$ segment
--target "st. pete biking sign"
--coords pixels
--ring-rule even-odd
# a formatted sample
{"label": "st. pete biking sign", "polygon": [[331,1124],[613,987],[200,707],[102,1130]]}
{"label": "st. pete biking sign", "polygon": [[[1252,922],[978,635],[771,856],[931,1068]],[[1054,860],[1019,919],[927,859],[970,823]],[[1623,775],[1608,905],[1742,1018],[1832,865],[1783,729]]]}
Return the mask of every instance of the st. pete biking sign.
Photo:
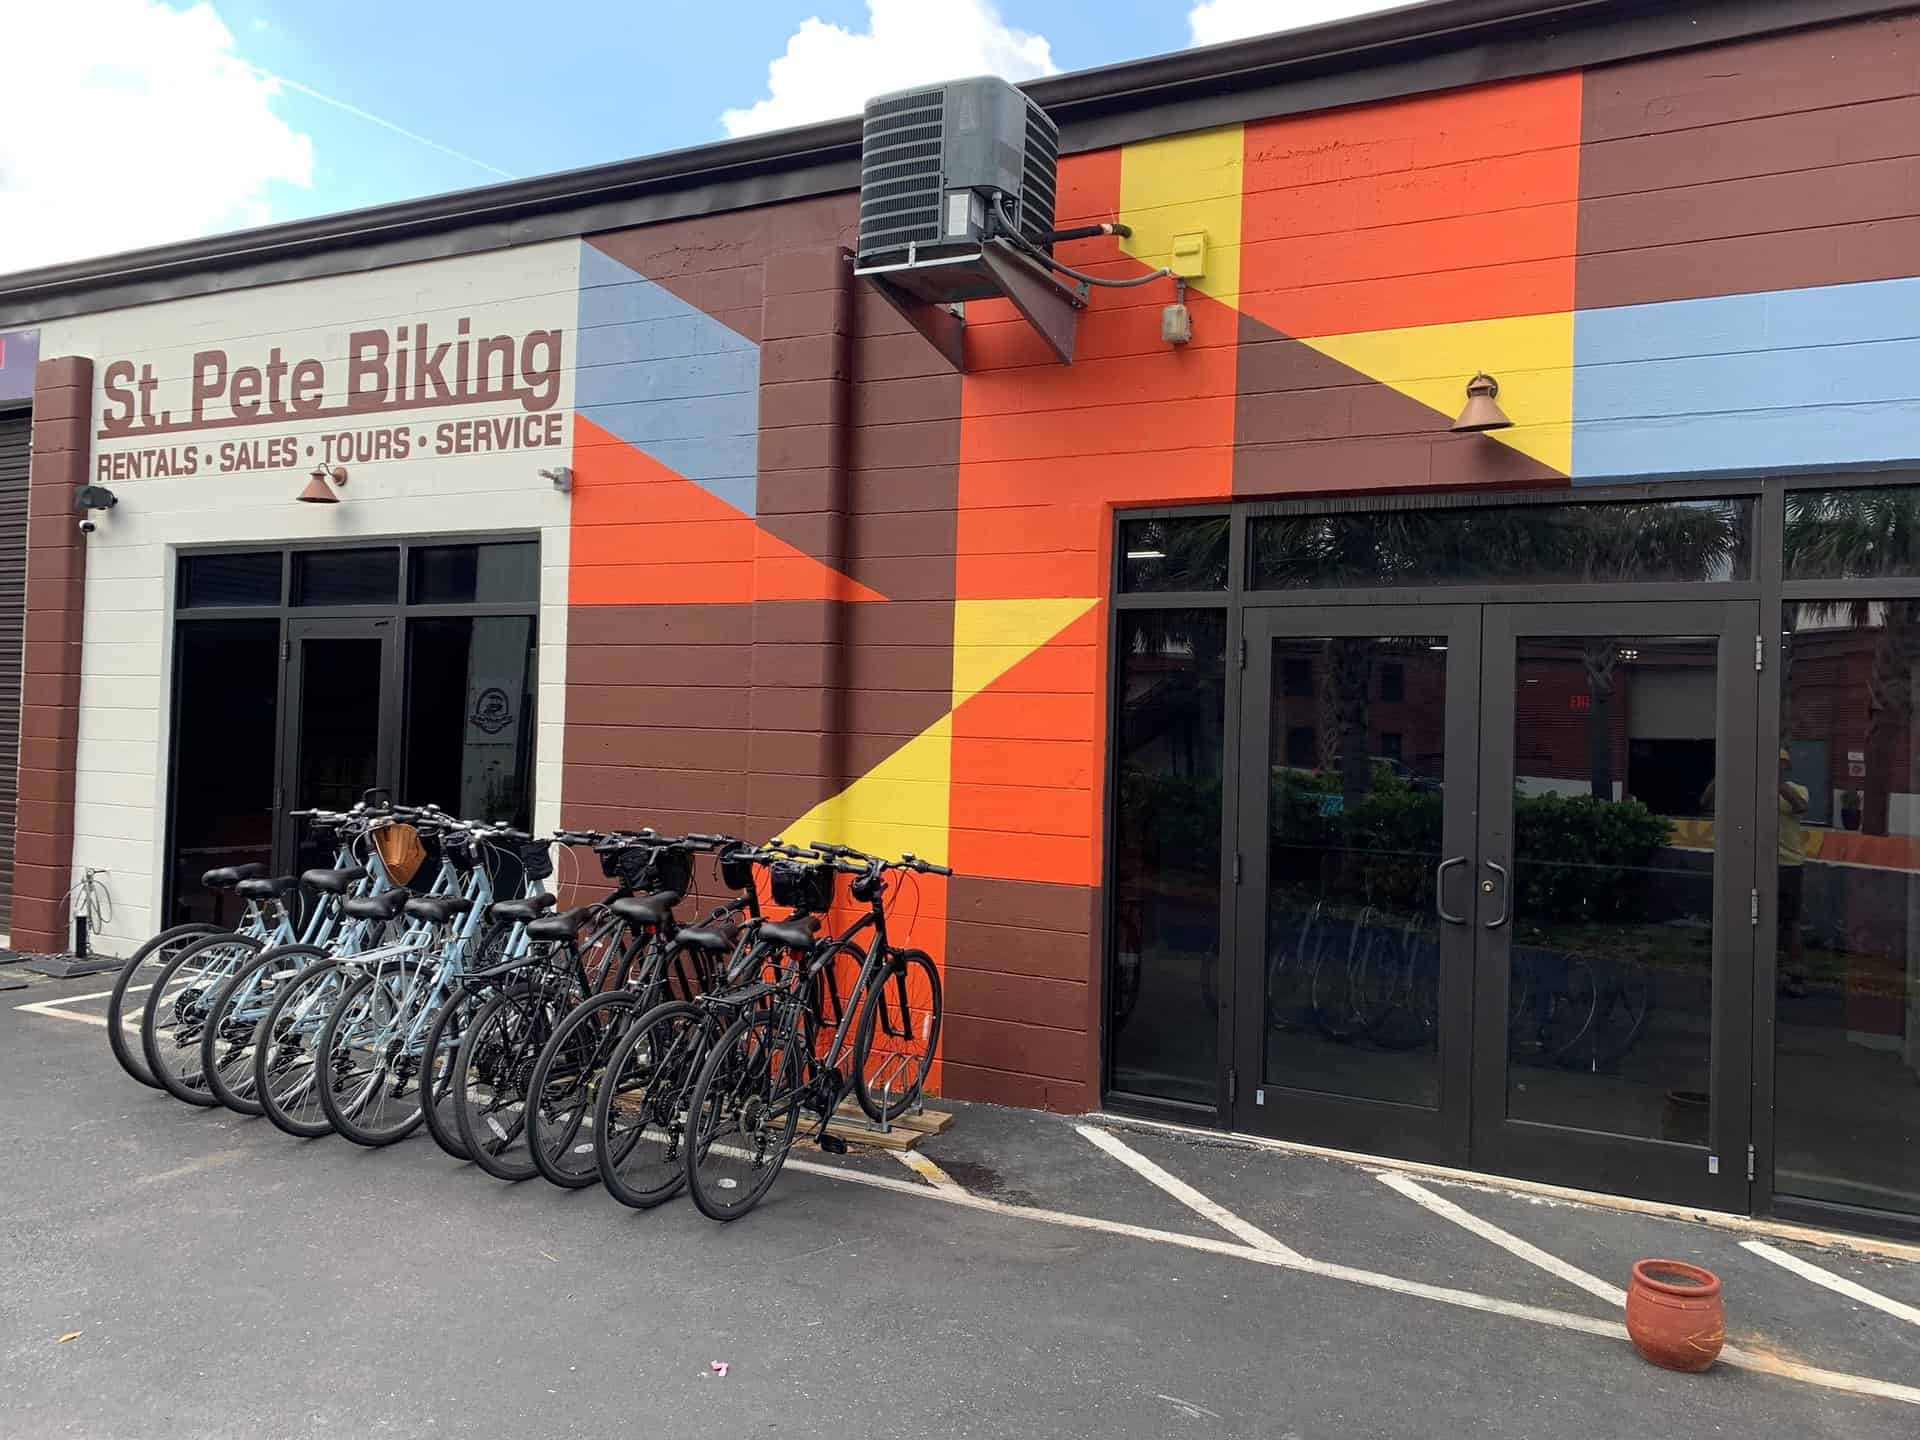
{"label": "st. pete biking sign", "polygon": [[429,319],[288,340],[261,337],[195,350],[184,365],[117,357],[99,367],[101,390],[94,475],[99,483],[401,461],[422,456],[450,457],[562,447],[568,439],[560,405],[566,336],[558,327],[483,333],[470,316],[441,313]]}

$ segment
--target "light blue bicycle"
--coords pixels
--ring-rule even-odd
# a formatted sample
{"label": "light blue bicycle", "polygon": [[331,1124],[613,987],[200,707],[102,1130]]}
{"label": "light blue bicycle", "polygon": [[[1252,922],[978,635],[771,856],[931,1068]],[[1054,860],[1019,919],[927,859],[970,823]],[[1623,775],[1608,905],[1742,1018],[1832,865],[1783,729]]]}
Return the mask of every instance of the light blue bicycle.
{"label": "light blue bicycle", "polygon": [[[252,1043],[253,1093],[275,1125],[290,1134],[311,1139],[338,1129],[364,1144],[385,1144],[404,1137],[421,1122],[421,1078],[430,1068],[427,1042],[434,1020],[464,975],[515,960],[526,951],[525,919],[500,914],[494,882],[503,846],[545,849],[522,832],[445,820],[424,825],[443,855],[440,872],[427,894],[397,888],[344,901],[342,911],[359,925],[324,955],[303,954],[296,974],[278,977],[273,1001],[259,1023]],[[531,882],[534,895],[543,895],[538,879]]]}

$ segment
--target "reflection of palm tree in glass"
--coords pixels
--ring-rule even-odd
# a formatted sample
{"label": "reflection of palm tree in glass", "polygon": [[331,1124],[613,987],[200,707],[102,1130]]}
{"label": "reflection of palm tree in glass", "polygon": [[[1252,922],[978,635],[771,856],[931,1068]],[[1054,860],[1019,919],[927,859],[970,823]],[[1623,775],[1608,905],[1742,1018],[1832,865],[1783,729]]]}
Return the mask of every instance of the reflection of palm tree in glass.
{"label": "reflection of palm tree in glass", "polygon": [[[1905,752],[1886,753],[1912,723],[1912,672],[1920,652],[1920,602],[1907,599],[1800,602],[1788,607],[1787,636],[1783,645],[1782,745],[1795,734],[1789,702],[1794,631],[1800,622],[1838,624],[1874,636],[1868,684],[1867,773],[1860,829],[1871,834],[1888,834],[1891,782],[1905,777]],[[1920,550],[1920,489],[1906,488],[1787,492],[1784,542],[1786,579],[1844,579],[1914,575]]]}
{"label": "reflection of palm tree in glass", "polygon": [[[1727,576],[1751,542],[1746,527],[1748,504],[1663,502],[1522,506],[1332,515],[1276,517],[1254,528],[1254,568],[1267,586],[1328,589],[1436,581],[1459,584],[1498,583],[1524,574],[1562,583],[1614,584],[1634,580],[1705,580]],[[1325,707],[1341,758],[1343,790],[1351,800],[1369,787],[1370,766],[1365,757],[1370,657],[1375,640],[1330,640]],[[1610,638],[1582,644],[1589,693],[1589,769],[1593,795],[1612,799],[1611,713],[1618,648]]]}

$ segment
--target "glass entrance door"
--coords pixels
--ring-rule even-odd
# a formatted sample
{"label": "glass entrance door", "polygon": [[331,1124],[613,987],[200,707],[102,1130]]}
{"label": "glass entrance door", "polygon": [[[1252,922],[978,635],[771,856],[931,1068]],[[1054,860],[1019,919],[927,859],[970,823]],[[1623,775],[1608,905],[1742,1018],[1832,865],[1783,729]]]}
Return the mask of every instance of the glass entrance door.
{"label": "glass entrance door", "polygon": [[392,787],[399,764],[397,641],[394,621],[384,617],[363,619],[294,619],[288,623],[286,731],[283,742],[284,765],[281,854],[291,857],[291,871],[329,864],[331,853],[302,845],[302,829],[290,818],[291,812],[314,808],[341,810],[351,807],[372,787]]}
{"label": "glass entrance door", "polygon": [[1232,1111],[1236,1127],[1319,1143],[1700,1204],[1745,1209],[1752,924],[1755,604],[1710,602],[1651,605],[1364,605],[1249,609],[1241,723]]}
{"label": "glass entrance door", "polygon": [[1474,877],[1475,717],[1480,671],[1478,606],[1249,610],[1240,758],[1241,800],[1236,984],[1235,1125],[1344,1148],[1459,1164],[1467,1148],[1475,932],[1467,917]]}
{"label": "glass entrance door", "polygon": [[1484,609],[1479,827],[1473,915],[1477,956],[1472,1164],[1477,1168],[1718,1208],[1746,1210],[1752,951],[1757,606],[1737,603],[1488,606]]}

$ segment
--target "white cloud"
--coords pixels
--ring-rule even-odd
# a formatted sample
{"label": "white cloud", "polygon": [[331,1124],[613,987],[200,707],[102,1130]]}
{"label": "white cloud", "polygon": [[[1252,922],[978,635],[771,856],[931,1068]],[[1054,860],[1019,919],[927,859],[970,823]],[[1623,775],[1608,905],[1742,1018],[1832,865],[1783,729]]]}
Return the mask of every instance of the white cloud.
{"label": "white cloud", "polygon": [[179,11],[157,0],[59,0],[55,3],[15,7],[4,22],[10,61],[0,82],[0,273],[175,240],[270,220],[269,181],[311,185],[312,142],[274,114],[270,105],[280,86],[235,56],[233,35],[208,3]]}
{"label": "white cloud", "polygon": [[1188,18],[1193,45],[1208,45],[1248,37],[1316,25],[1390,7],[1406,0],[1204,0],[1191,8]]}
{"label": "white cloud", "polygon": [[806,19],[789,38],[785,51],[768,65],[768,95],[746,108],[725,110],[720,121],[729,136],[745,135],[858,113],[872,95],[941,80],[991,73],[1015,82],[1057,72],[1046,37],[1009,28],[988,0],[867,0],[869,17],[866,31],[851,31],[815,17]]}

